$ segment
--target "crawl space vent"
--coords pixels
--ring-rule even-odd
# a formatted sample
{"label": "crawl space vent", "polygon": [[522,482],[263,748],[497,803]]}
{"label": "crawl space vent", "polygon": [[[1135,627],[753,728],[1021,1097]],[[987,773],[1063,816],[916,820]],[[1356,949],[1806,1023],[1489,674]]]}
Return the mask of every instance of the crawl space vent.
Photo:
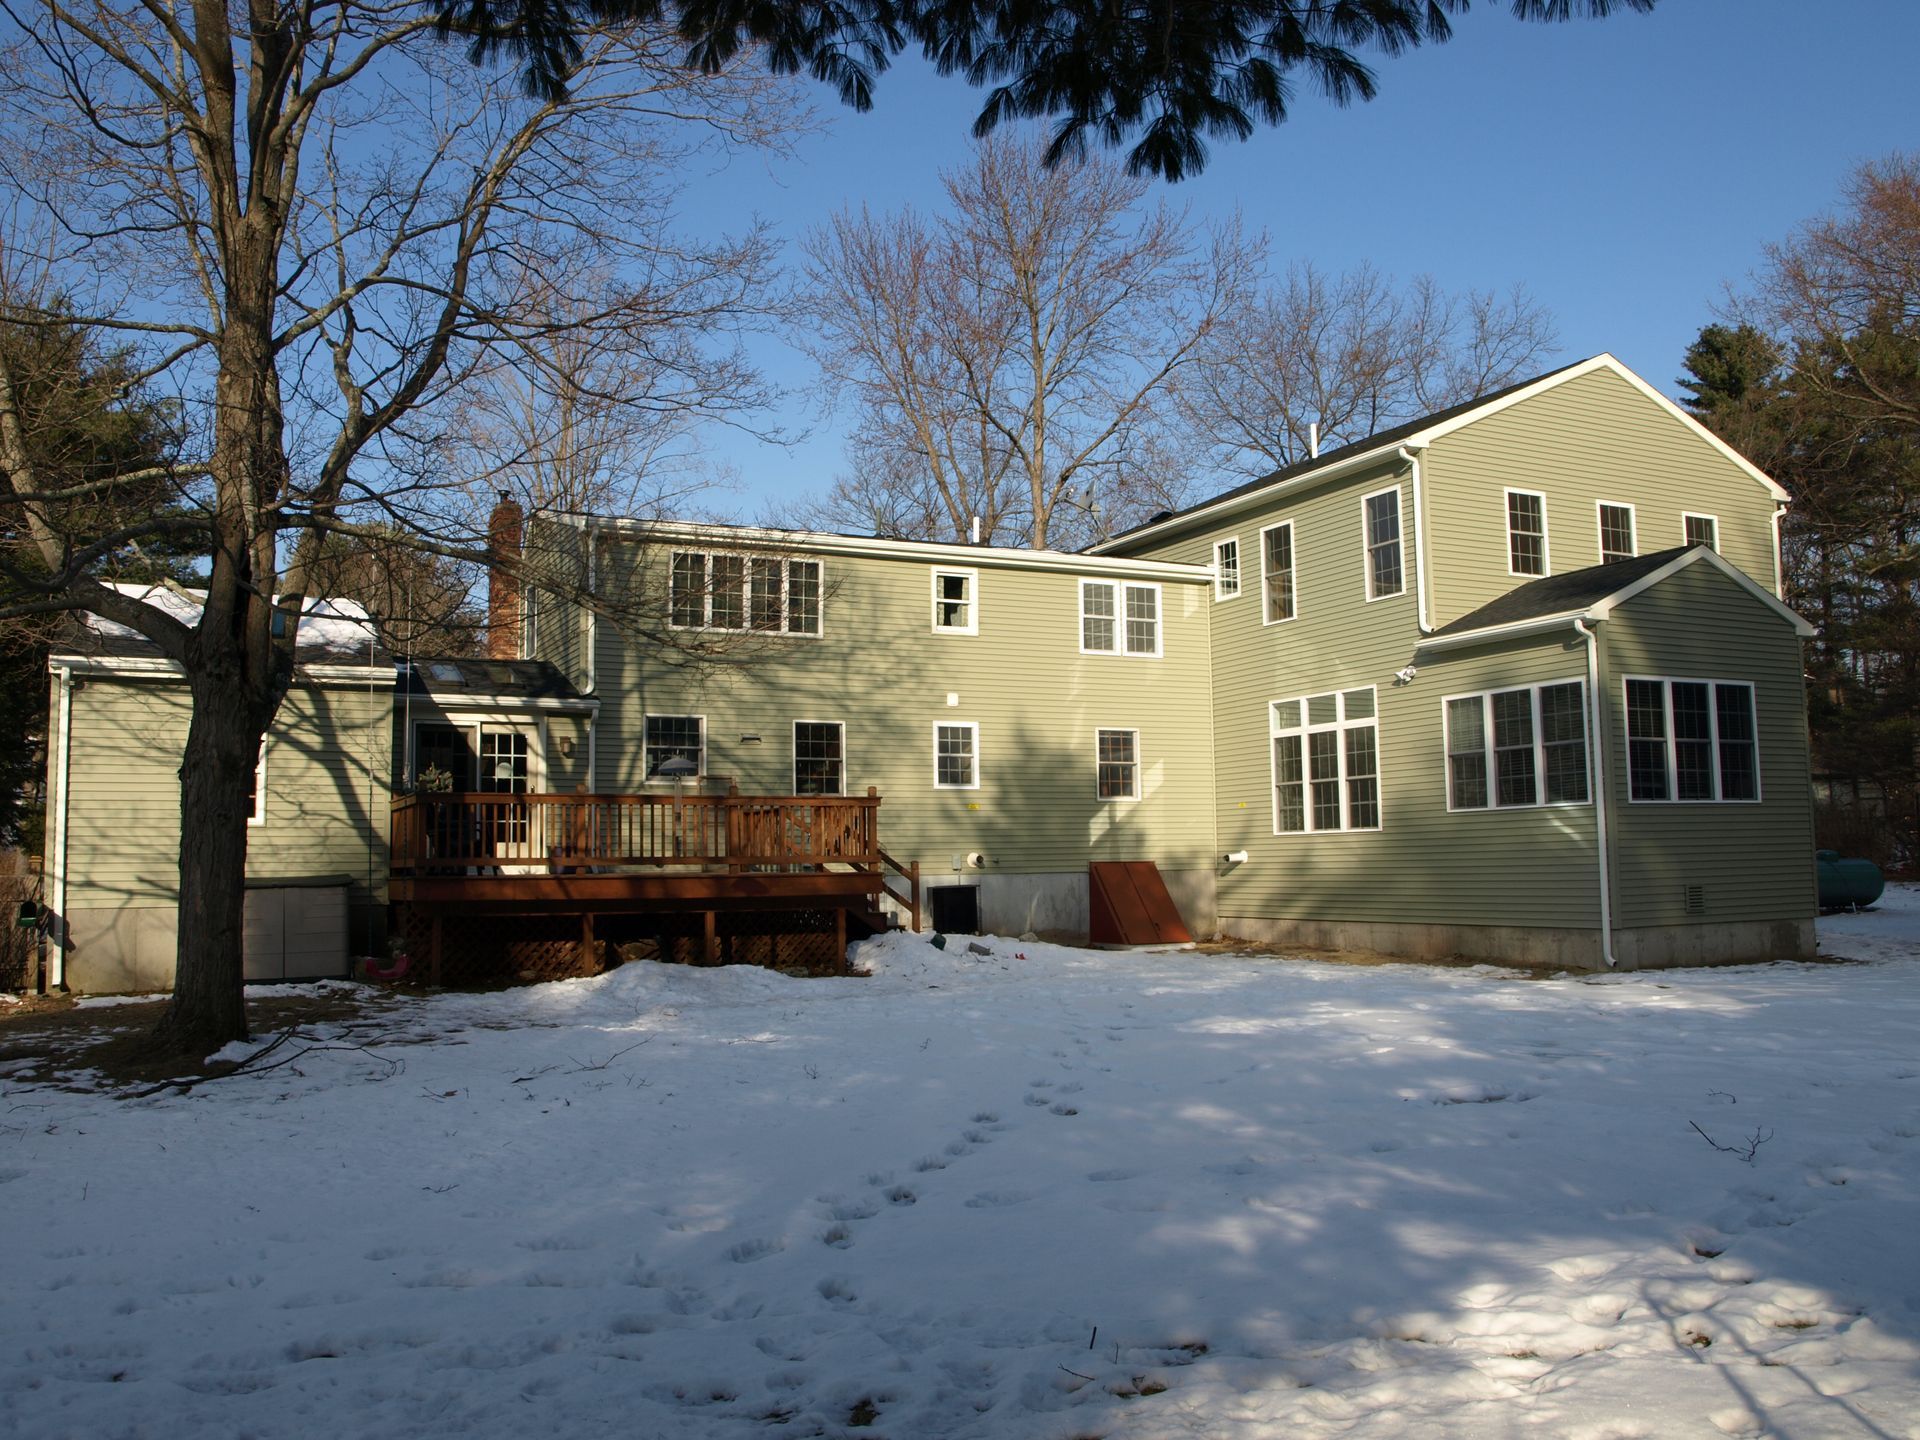
{"label": "crawl space vent", "polygon": [[1704,885],[1692,884],[1683,887],[1683,903],[1684,913],[1691,917],[1704,916],[1706,912],[1706,899]]}

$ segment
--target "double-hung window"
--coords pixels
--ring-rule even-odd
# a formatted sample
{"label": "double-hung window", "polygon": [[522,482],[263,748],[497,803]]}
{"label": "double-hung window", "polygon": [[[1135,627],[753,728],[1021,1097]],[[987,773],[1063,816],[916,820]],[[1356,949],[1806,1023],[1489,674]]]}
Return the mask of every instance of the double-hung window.
{"label": "double-hung window", "polygon": [[940,634],[974,635],[978,633],[978,573],[972,569],[935,569],[932,573],[933,599],[933,632]]}
{"label": "double-hung window", "polygon": [[1543,576],[1549,573],[1549,562],[1545,496],[1540,493],[1508,489],[1506,493],[1506,503],[1510,574],[1518,576]]}
{"label": "double-hung window", "polygon": [[691,762],[695,767],[694,776],[704,775],[704,718],[699,716],[649,715],[643,719],[643,759],[645,776],[649,779],[658,779],[661,767],[671,760],[680,759]]}
{"label": "double-hung window", "polygon": [[813,636],[821,633],[821,565],[817,560],[749,555],[725,552],[674,551],[670,560],[669,620],[675,628],[768,632]]}
{"label": "double-hung window", "polygon": [[977,789],[980,785],[977,724],[972,722],[937,722],[934,727],[934,788]]}
{"label": "double-hung window", "polygon": [[1097,759],[1097,795],[1100,800],[1129,800],[1139,798],[1139,778],[1138,731],[1129,729],[1100,729],[1096,735]]}
{"label": "double-hung window", "polygon": [[1214,589],[1216,601],[1237,597],[1241,590],[1239,541],[1237,536],[1216,542],[1214,546]]}
{"label": "double-hung window", "polygon": [[1461,810],[1589,803],[1590,798],[1584,684],[1578,680],[1552,684],[1450,697],[1443,702],[1446,734],[1448,809]]}
{"label": "double-hung window", "polygon": [[1080,589],[1082,653],[1157,656],[1161,654],[1160,589],[1158,584],[1083,579]]}
{"label": "double-hung window", "polygon": [[1717,518],[1711,515],[1690,513],[1683,513],[1683,529],[1684,545],[1703,545],[1710,549],[1717,550]]}
{"label": "double-hung window", "polygon": [[1363,497],[1363,523],[1366,554],[1366,599],[1371,600],[1401,594],[1404,589],[1404,568],[1402,558],[1400,488],[1393,488]]}
{"label": "double-hung window", "polygon": [[1635,515],[1632,505],[1599,502],[1597,507],[1600,563],[1607,564],[1631,558],[1636,554]]}
{"label": "double-hung window", "polygon": [[798,795],[839,795],[844,793],[844,726],[838,722],[795,721],[794,726],[793,757],[794,793]]}
{"label": "double-hung window", "polygon": [[1369,688],[1276,701],[1269,707],[1274,791],[1274,832],[1278,834],[1380,829],[1381,822],[1378,727],[1375,689]]}
{"label": "double-hung window", "polygon": [[1760,799],[1754,690],[1749,683],[1630,677],[1625,680],[1630,799],[1637,802],[1754,802]]}
{"label": "double-hung window", "polygon": [[1292,522],[1283,522],[1261,531],[1264,608],[1263,623],[1270,624],[1292,619],[1296,613],[1296,595],[1293,532]]}

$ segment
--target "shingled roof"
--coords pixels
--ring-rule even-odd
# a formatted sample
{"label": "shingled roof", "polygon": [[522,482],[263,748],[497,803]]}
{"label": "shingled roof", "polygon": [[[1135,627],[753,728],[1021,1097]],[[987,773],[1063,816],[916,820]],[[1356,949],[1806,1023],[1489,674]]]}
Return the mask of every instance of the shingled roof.
{"label": "shingled roof", "polygon": [[1523,584],[1474,611],[1432,632],[1434,638],[1516,624],[1551,616],[1581,612],[1624,589],[1684,555],[1690,547],[1680,546],[1627,559],[1557,574]]}

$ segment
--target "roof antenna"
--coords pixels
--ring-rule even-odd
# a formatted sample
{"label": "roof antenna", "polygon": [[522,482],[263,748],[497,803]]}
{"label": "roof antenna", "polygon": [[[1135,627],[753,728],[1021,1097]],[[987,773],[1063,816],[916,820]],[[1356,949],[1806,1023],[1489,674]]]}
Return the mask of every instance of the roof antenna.
{"label": "roof antenna", "polygon": [[1310,422],[1308,428],[1308,440],[1309,458],[1317,459],[1320,451],[1319,434],[1319,427],[1317,422]]}

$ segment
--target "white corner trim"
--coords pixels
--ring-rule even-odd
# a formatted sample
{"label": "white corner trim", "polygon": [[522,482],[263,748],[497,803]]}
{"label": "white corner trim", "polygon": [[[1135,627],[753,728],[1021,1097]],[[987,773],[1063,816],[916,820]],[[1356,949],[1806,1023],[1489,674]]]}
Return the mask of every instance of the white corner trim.
{"label": "white corner trim", "polygon": [[72,674],[68,667],[57,662],[51,666],[59,697],[56,740],[49,779],[51,810],[47,838],[48,900],[54,918],[48,932],[48,989],[65,988],[64,962],[71,935],[67,911],[68,796],[69,790]]}

